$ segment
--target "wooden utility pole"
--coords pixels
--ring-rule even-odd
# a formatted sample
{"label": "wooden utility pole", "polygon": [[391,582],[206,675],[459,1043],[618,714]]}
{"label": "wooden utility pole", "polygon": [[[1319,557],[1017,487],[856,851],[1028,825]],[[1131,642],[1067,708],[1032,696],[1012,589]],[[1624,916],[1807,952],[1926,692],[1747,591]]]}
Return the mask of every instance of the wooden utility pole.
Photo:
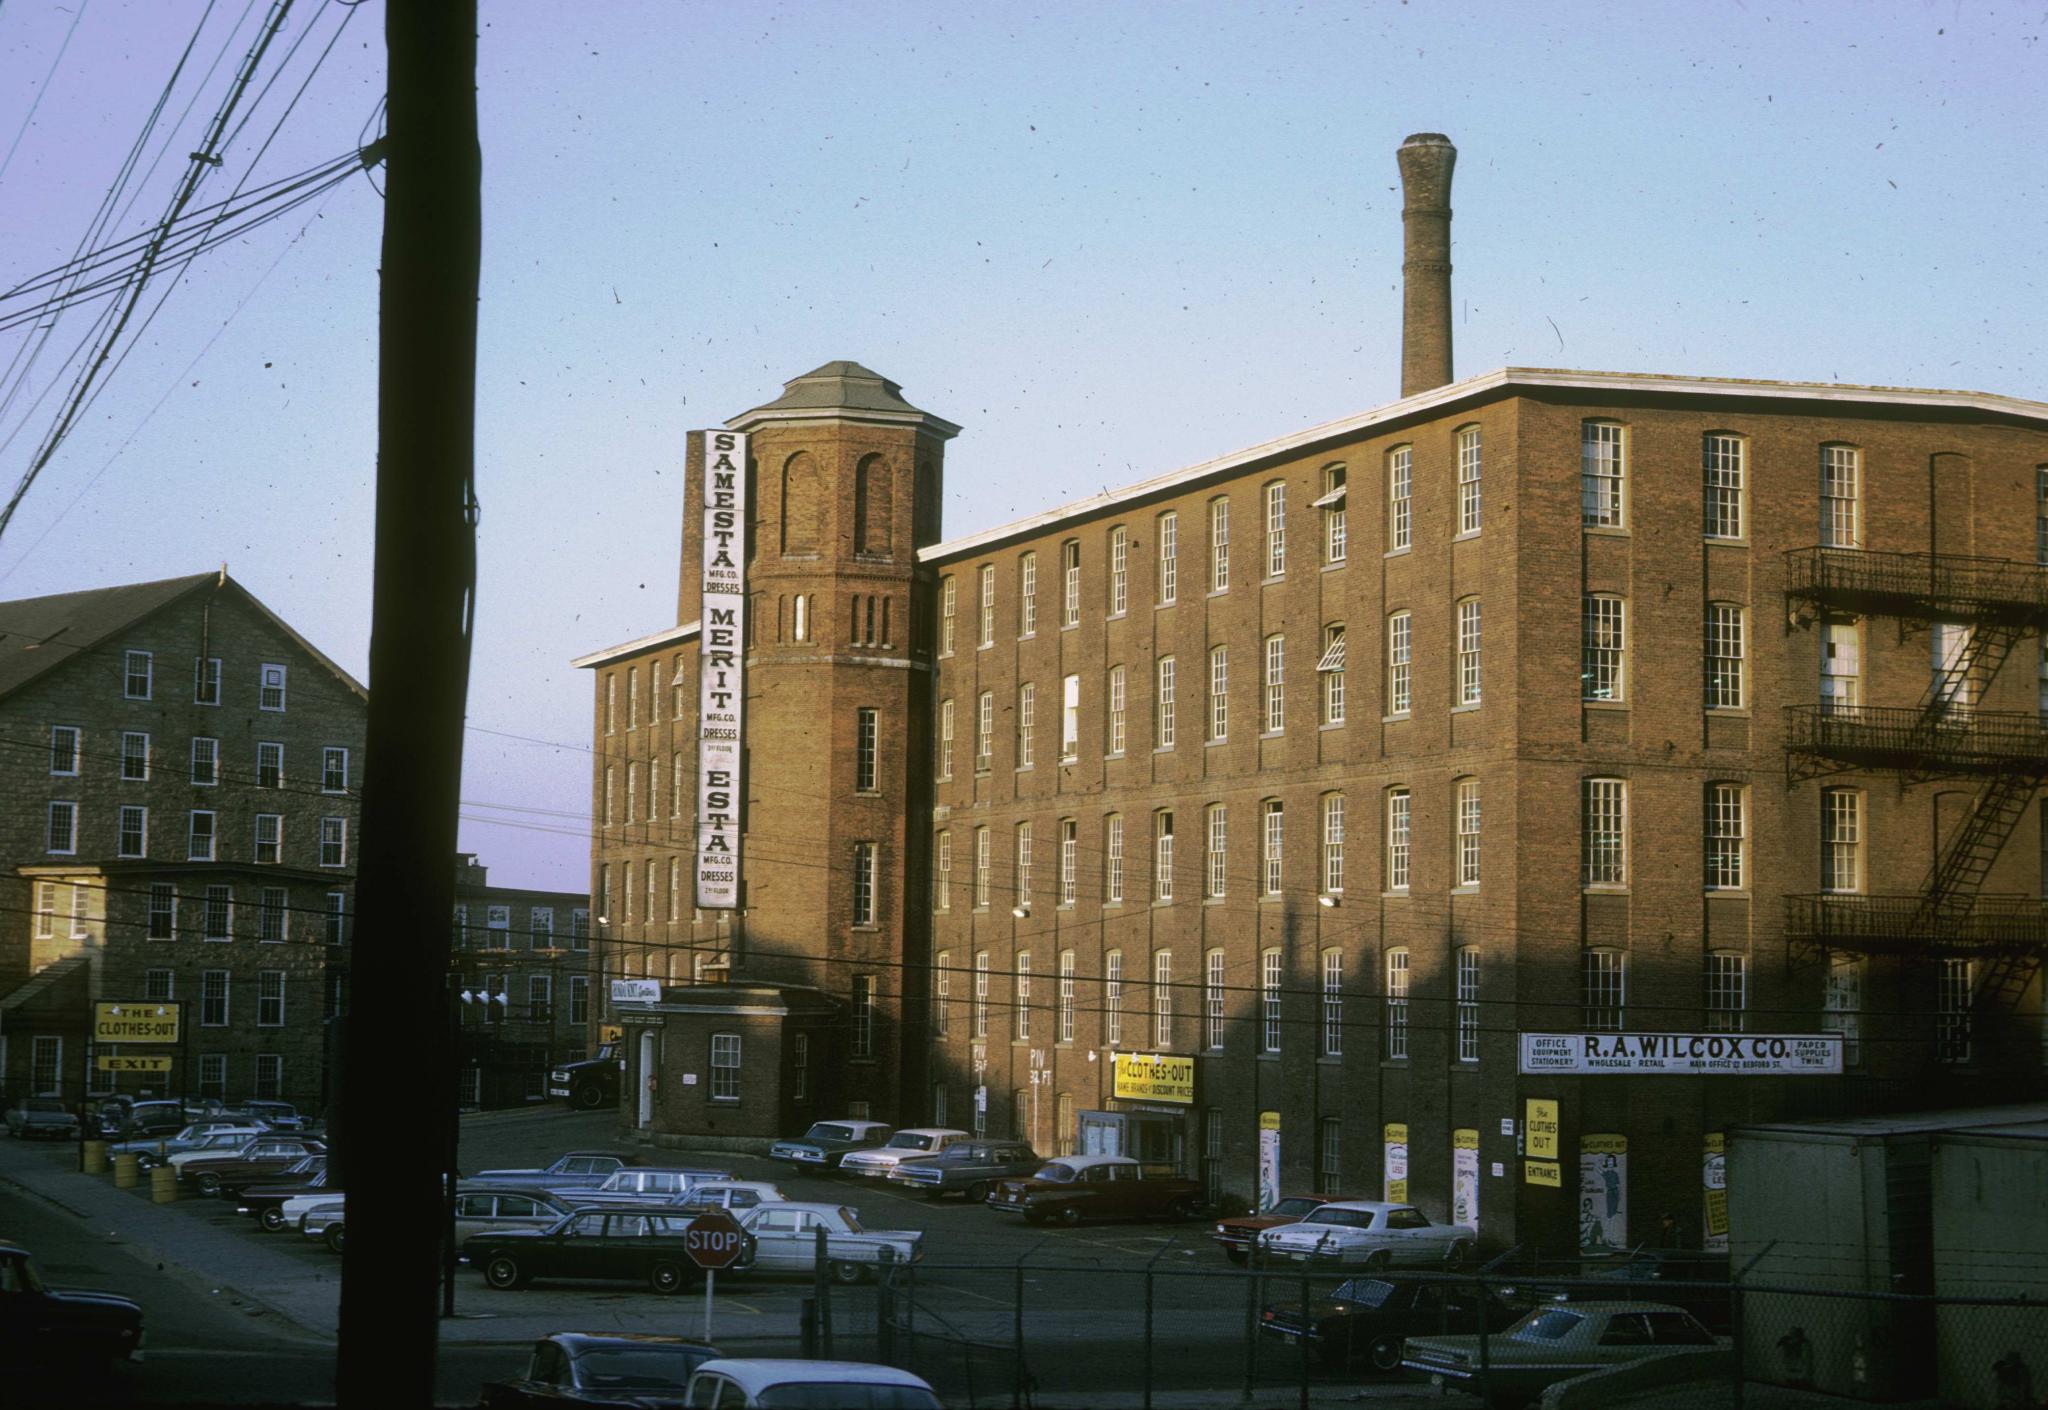
{"label": "wooden utility pole", "polygon": [[445,988],[453,898],[457,811],[475,574],[473,460],[481,164],[475,92],[476,0],[431,0],[387,5],[388,111],[386,208],[382,260],[375,559],[366,758],[348,1019],[337,1135],[351,1216],[343,1270],[337,1389],[345,1408],[433,1404],[444,1191],[440,1159],[395,1158],[357,1143],[377,1140],[393,1111],[403,1111],[408,1151],[440,1153],[453,1147],[452,1046]]}

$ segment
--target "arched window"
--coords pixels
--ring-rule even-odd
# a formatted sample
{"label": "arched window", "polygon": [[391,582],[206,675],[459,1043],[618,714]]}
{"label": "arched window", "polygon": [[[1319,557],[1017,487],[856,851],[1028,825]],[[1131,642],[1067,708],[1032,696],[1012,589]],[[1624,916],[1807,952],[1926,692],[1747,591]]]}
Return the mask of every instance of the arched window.
{"label": "arched window", "polygon": [[785,462],[782,473],[781,550],[784,555],[812,555],[818,552],[823,505],[823,495],[817,463],[809,453],[800,451]]}
{"label": "arched window", "polygon": [[857,464],[855,480],[855,530],[854,551],[858,554],[887,558],[892,551],[893,507],[893,477],[880,455],[868,455]]}

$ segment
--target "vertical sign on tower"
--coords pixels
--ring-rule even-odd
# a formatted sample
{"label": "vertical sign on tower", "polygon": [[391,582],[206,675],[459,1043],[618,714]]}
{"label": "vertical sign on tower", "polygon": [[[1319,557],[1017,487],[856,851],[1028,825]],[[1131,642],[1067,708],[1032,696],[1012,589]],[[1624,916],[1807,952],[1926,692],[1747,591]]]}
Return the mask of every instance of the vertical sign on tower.
{"label": "vertical sign on tower", "polygon": [[740,778],[744,699],[745,534],[747,519],[747,435],[716,429],[704,431],[703,558],[701,605],[699,735],[695,905],[701,909],[736,909],[739,904],[740,862]]}

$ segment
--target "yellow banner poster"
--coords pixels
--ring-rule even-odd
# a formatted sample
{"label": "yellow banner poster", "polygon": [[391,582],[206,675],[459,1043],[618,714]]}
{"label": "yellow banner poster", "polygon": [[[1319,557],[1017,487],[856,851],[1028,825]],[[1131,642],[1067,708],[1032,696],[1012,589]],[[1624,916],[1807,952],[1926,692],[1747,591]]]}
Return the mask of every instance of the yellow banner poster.
{"label": "yellow banner poster", "polygon": [[180,1039],[179,1005],[167,1002],[95,1002],[93,1039],[96,1044],[177,1044]]}
{"label": "yellow banner poster", "polygon": [[1726,1149],[1725,1134],[1713,1131],[1704,1136],[1702,1176],[1703,1190],[1703,1238],[1701,1247],[1707,1250],[1726,1251],[1729,1245],[1729,1233],[1726,1179]]}
{"label": "yellow banner poster", "polygon": [[1453,1130],[1452,1192],[1451,1223],[1477,1230],[1479,1214],[1479,1131],[1471,1127]]}
{"label": "yellow banner poster", "polygon": [[1594,1256],[1627,1249],[1627,1140],[1621,1134],[1588,1134],[1581,1137],[1579,1164],[1579,1233],[1581,1253]]}
{"label": "yellow banner poster", "polygon": [[1194,1104],[1195,1064],[1191,1056],[1126,1053],[1115,1053],[1114,1058],[1113,1095],[1116,1099]]}
{"label": "yellow banner poster", "polygon": [[1531,1185],[1536,1185],[1561,1188],[1562,1182],[1562,1170],[1560,1162],[1544,1160],[1524,1160],[1525,1182]]}
{"label": "yellow banner poster", "polygon": [[1561,1157],[1559,1114],[1559,1103],[1553,1099],[1527,1099],[1526,1104],[1525,1155],[1532,1158],[1555,1161]]}
{"label": "yellow banner poster", "polygon": [[1408,1129],[1405,1124],[1389,1123],[1383,1127],[1384,1159],[1384,1197],[1388,1202],[1408,1203],[1408,1174],[1409,1158]]}

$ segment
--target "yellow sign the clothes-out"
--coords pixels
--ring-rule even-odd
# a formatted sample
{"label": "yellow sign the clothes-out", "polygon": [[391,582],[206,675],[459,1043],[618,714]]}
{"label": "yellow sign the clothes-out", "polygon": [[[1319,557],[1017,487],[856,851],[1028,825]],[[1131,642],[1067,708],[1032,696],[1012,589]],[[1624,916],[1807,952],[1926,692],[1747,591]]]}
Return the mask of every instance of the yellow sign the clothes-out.
{"label": "yellow sign the clothes-out", "polygon": [[1118,1052],[1114,1057],[1113,1095],[1116,1099],[1193,1104],[1195,1063],[1192,1057]]}
{"label": "yellow sign the clothes-out", "polygon": [[94,1003],[94,1042],[101,1044],[140,1043],[145,1044],[177,1044],[180,1039],[179,1006],[169,1002],[129,1002],[116,1001]]}
{"label": "yellow sign the clothes-out", "polygon": [[1261,1111],[1259,1121],[1259,1130],[1277,1132],[1281,1130],[1281,1114],[1276,1111]]}
{"label": "yellow sign the clothes-out", "polygon": [[98,1071],[113,1073],[133,1073],[162,1074],[170,1071],[172,1059],[169,1055],[155,1056],[101,1055],[95,1059]]}
{"label": "yellow sign the clothes-out", "polygon": [[1528,1157],[1544,1160],[1557,1160],[1561,1155],[1559,1105],[1555,1099],[1529,1099],[1526,1103],[1525,1152]]}
{"label": "yellow sign the clothes-out", "polygon": [[1466,1128],[1453,1131],[1453,1148],[1457,1150],[1479,1150],[1479,1134],[1477,1129]]}
{"label": "yellow sign the clothes-out", "polygon": [[1561,1165],[1558,1161],[1542,1160],[1525,1160],[1525,1180],[1528,1184],[1555,1187],[1562,1187]]}

